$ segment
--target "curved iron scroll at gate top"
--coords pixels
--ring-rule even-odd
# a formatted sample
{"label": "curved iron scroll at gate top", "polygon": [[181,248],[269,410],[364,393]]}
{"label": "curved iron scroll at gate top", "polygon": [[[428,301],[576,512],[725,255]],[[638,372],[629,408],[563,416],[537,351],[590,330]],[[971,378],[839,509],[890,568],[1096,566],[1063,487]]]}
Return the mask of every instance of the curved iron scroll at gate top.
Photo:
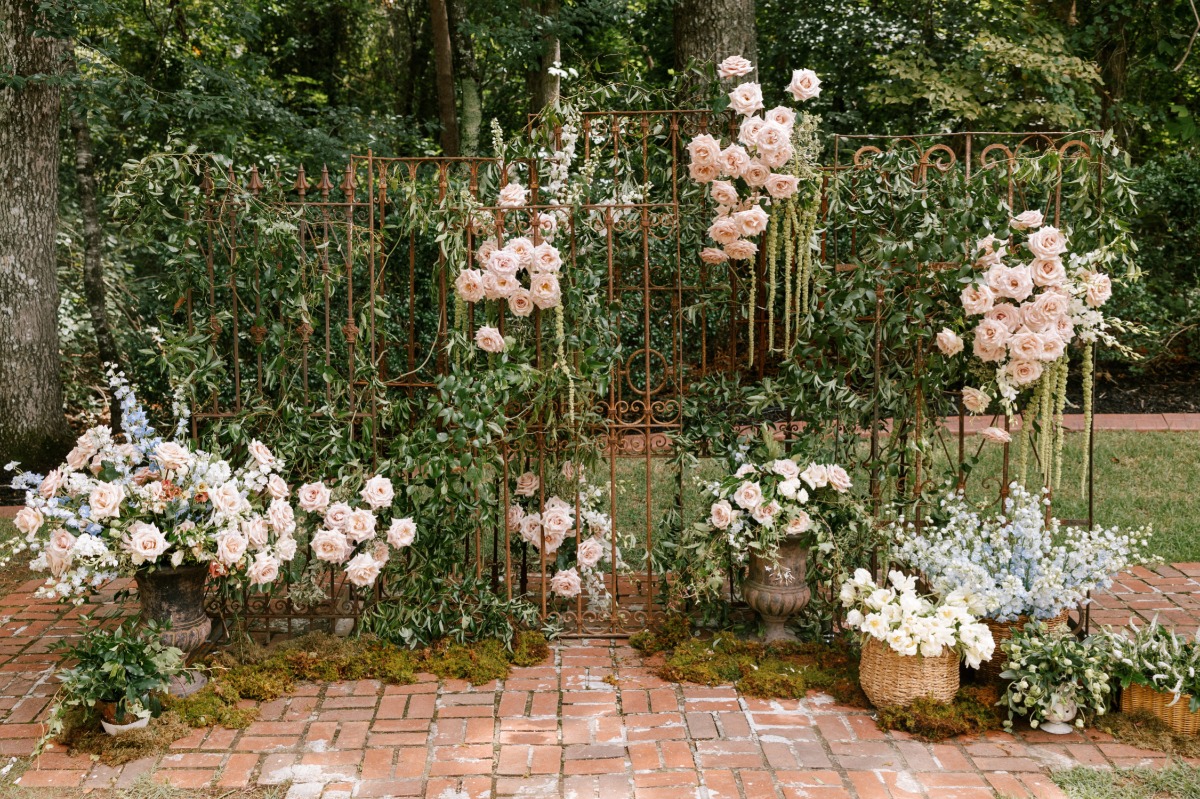
{"label": "curved iron scroll at gate top", "polygon": [[[194,329],[209,331],[213,357],[223,366],[226,384],[200,400],[192,415],[195,428],[235,417],[260,399],[286,396],[354,440],[373,430],[370,444],[378,454],[382,402],[400,398],[420,399],[449,368],[445,347],[454,307],[453,281],[436,222],[456,225],[438,210],[460,192],[494,213],[495,226],[467,229],[464,251],[453,257],[469,263],[481,243],[547,209],[546,182],[533,161],[507,164],[531,190],[530,207],[497,209],[494,200],[505,179],[495,158],[383,158],[353,155],[336,185],[325,169],[315,182],[300,170],[294,183],[281,175],[264,183],[255,170],[248,183],[256,202],[277,203],[294,226],[292,237],[264,248],[259,231],[240,224],[246,208],[233,179],[220,187],[207,175],[201,219],[207,234],[197,243],[205,273],[189,291],[185,312]],[[674,528],[665,522],[682,503],[683,479],[664,464],[675,434],[686,431],[683,405],[689,383],[705,375],[740,368],[747,344],[744,319],[737,317],[749,294],[749,275],[725,274],[698,260],[705,197],[686,177],[686,142],[699,131],[728,131],[729,122],[696,111],[586,112],[576,151],[604,154],[583,204],[571,212],[560,234],[566,279],[584,264],[601,275],[599,286],[618,345],[607,390],[593,399],[598,425],[587,431],[602,451],[600,475],[607,508],[634,549],[623,554],[623,566],[603,575],[604,602],[555,600],[546,590],[555,568],[501,529],[479,529],[464,544],[463,572],[488,577],[500,595],[525,596],[576,635],[626,635],[643,627],[661,607],[665,576],[651,568],[652,555]],[[1071,158],[1103,159],[1079,134],[969,134],[833,138],[830,172],[869,169],[875,158],[899,147],[914,151],[921,174],[961,169],[969,174],[1009,168],[1022,153],[1052,149]],[[263,636],[354,623],[369,597],[355,595],[335,573],[316,587],[285,580],[269,595],[221,598],[225,608],[237,607]],[[506,446],[505,479],[528,469],[543,475],[568,455],[545,438],[535,432]],[[551,315],[536,313],[529,321],[540,333],[534,364],[545,369],[554,362]],[[854,265],[854,242],[820,233],[823,263]],[[730,296],[725,310],[684,313],[714,291]],[[637,202],[619,194],[634,184],[647,190]],[[799,423],[778,419],[785,436],[800,430]],[[281,374],[271,380],[266,363],[283,363]],[[304,293],[302,307],[285,295],[288,289]],[[764,286],[765,263],[758,261],[757,286]],[[468,309],[469,332],[482,321]],[[880,419],[870,432],[873,442],[884,427]],[[502,326],[517,322],[502,312]]]}

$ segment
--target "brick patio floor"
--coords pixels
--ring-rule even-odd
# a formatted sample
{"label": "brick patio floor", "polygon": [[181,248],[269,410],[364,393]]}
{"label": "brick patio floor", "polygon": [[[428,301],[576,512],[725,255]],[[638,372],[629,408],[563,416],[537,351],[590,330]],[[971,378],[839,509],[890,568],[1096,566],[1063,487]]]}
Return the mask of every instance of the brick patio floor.
{"label": "brick patio floor", "polygon": [[[802,700],[756,700],[739,696],[733,689],[670,684],[651,675],[636,652],[622,642],[586,641],[558,645],[546,665],[516,669],[504,683],[473,686],[426,676],[411,686],[383,686],[373,681],[302,685],[290,696],[261,705],[259,719],[246,730],[202,729],[173,744],[171,753],[111,768],[52,750],[28,766],[19,783],[28,787],[121,787],[147,773],[178,786],[237,788],[253,785],[290,783],[287,797],[428,797],[434,799],[493,797],[768,799],[898,798],[969,799],[1062,796],[1047,776],[1050,770],[1079,764],[1101,766],[1163,763],[1163,755],[1122,745],[1099,733],[1054,736],[1029,730],[960,738],[936,746],[878,730],[867,712],[840,706],[817,692]],[[31,599],[31,582],[0,602],[0,751],[3,761],[30,755],[55,689],[53,643],[76,632],[79,611]],[[1093,622],[1123,624],[1133,613],[1146,619],[1156,614],[1192,631],[1200,620],[1200,563],[1133,570],[1094,605]]]}

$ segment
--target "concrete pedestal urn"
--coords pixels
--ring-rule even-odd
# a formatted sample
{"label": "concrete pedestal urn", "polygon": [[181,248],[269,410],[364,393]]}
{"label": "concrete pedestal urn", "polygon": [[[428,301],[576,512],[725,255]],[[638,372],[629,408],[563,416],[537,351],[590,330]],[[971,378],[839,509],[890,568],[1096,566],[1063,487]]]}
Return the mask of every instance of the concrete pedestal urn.
{"label": "concrete pedestal urn", "polygon": [[[173,569],[139,570],[135,575],[142,612],[145,618],[170,624],[170,628],[162,633],[162,643],[182,650],[185,656],[206,641],[211,633],[212,622],[205,612],[204,603],[205,587],[208,575],[208,567],[204,565],[193,565]],[[170,693],[177,696],[187,696],[199,690],[208,681],[202,672],[188,670],[172,680]]]}
{"label": "concrete pedestal urn", "polygon": [[741,592],[749,606],[761,616],[765,625],[764,641],[768,643],[778,641],[795,641],[797,637],[786,628],[786,622],[808,604],[811,594],[806,577],[806,570],[808,554],[807,536],[788,536],[781,540],[774,561],[752,553],[749,559],[749,574]]}

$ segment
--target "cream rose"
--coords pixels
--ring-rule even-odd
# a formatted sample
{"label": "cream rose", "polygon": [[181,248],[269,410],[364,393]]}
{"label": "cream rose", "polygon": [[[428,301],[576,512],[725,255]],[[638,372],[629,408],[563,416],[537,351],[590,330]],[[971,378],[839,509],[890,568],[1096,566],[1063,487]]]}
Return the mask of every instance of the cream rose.
{"label": "cream rose", "polygon": [[575,568],[559,570],[550,581],[550,587],[553,592],[560,597],[568,599],[576,597],[581,593],[582,585],[580,577]]}
{"label": "cream rose", "polygon": [[16,515],[13,520],[14,524],[18,530],[27,536],[31,536],[44,524],[44,517],[40,510],[30,507],[23,507]]}
{"label": "cream rose", "polygon": [[[533,261],[535,247],[532,241],[528,237],[520,236],[512,239],[507,242],[503,250],[517,257],[519,267],[529,268]],[[513,270],[510,274],[515,274],[517,270]],[[491,271],[498,271],[494,269]]]}
{"label": "cream rose", "polygon": [[845,469],[835,464],[827,465],[828,484],[840,493],[846,493],[852,486],[851,479]]}
{"label": "cream rose", "polygon": [[962,395],[964,407],[971,413],[978,414],[984,413],[990,404],[991,398],[986,392],[972,387],[964,387],[962,391]]}
{"label": "cream rose", "polygon": [[747,116],[742,121],[739,127],[738,141],[745,145],[751,146],[756,143],[758,133],[764,123],[764,119],[758,116]]}
{"label": "cream rose", "polygon": [[531,268],[535,271],[545,273],[558,273],[562,265],[562,259],[559,250],[551,244],[541,243],[534,248],[531,264]]}
{"label": "cream rose", "polygon": [[960,336],[956,333],[948,328],[944,328],[936,335],[936,344],[941,353],[948,357],[952,357],[962,352],[964,345]]}
{"label": "cream rose", "polygon": [[64,483],[65,475],[62,469],[53,469],[46,475],[38,486],[38,494],[45,499],[50,499],[57,493]]}
{"label": "cream rose", "polygon": [[798,187],[798,179],[794,176],[777,173],[771,173],[764,184],[767,191],[774,199],[787,199],[794,195]]}
{"label": "cream rose", "polygon": [[762,152],[767,153],[774,152],[789,143],[789,133],[788,128],[775,122],[768,120],[760,126],[755,143]]}
{"label": "cream rose", "polygon": [[250,442],[249,449],[250,455],[260,467],[269,467],[274,466],[276,462],[276,458],[267,446],[256,439]]}
{"label": "cream rose", "polygon": [[751,517],[761,525],[768,527],[774,526],[775,517],[780,508],[777,502],[773,501],[769,503],[761,503],[750,511]]}
{"label": "cream rose", "polygon": [[314,535],[311,542],[311,546],[315,557],[319,560],[332,563],[340,563],[345,561],[350,555],[352,548],[349,542],[343,533],[335,529],[323,528]]}
{"label": "cream rose", "polygon": [[257,551],[265,548],[268,543],[268,526],[266,520],[260,517],[256,517],[242,522],[241,527],[241,531],[248,541],[248,545]]}
{"label": "cream rose", "polygon": [[557,536],[565,535],[574,525],[573,515],[567,508],[557,507],[548,507],[542,514],[541,525],[547,536]]}
{"label": "cream rose", "polygon": [[498,205],[502,207],[514,207],[526,205],[527,200],[527,190],[522,185],[515,182],[510,182],[499,191]]}
{"label": "cream rose", "polygon": [[116,484],[104,482],[99,482],[90,490],[88,502],[91,510],[91,519],[96,520],[112,517],[118,517],[120,513],[120,504],[125,498],[125,490],[123,486]]}
{"label": "cream rose", "polygon": [[750,61],[741,56],[736,55],[727,57],[717,65],[717,73],[720,78],[741,77],[753,71],[753,67]]}
{"label": "cream rose", "polygon": [[531,231],[536,230],[543,238],[548,239],[553,238],[557,231],[558,227],[558,222],[557,218],[554,214],[546,213],[538,213],[531,222]]}
{"label": "cream rose", "polygon": [[706,247],[701,250],[700,255],[701,260],[707,264],[718,264],[728,261],[728,255],[723,251],[717,248],[711,247]]}
{"label": "cream rose", "polygon": [[516,486],[514,492],[517,496],[530,497],[534,496],[537,492],[540,486],[540,479],[534,472],[528,471],[517,477]]}
{"label": "cream rose", "polygon": [[1086,288],[1085,303],[1092,308],[1098,308],[1104,305],[1111,297],[1112,293],[1111,280],[1107,275],[1093,272],[1084,272],[1083,275]]}
{"label": "cream rose", "polygon": [[726,254],[730,259],[737,260],[748,260],[754,257],[758,250],[758,246],[755,242],[746,240],[735,240],[725,245],[724,250]]}
{"label": "cream rose", "polygon": [[[494,276],[513,277],[523,265],[521,257],[514,251],[507,249],[500,249],[493,252],[489,257],[486,264],[487,271]],[[528,244],[528,239],[522,240]]]}
{"label": "cream rose", "polygon": [[960,294],[960,300],[967,315],[975,315],[984,314],[992,308],[995,302],[995,296],[989,287],[976,284],[972,284],[965,287]]}
{"label": "cream rose", "polygon": [[279,474],[271,474],[266,483],[266,493],[274,499],[283,499],[287,498],[290,492],[289,488],[285,480]]}
{"label": "cream rose", "polygon": [[349,505],[343,502],[338,502],[328,507],[325,513],[324,522],[327,527],[337,530],[343,530],[348,522],[351,514],[353,512]]}
{"label": "cream rose", "polygon": [[223,484],[209,494],[210,500],[215,508],[220,512],[226,515],[233,515],[242,510],[246,503],[236,482],[231,480]]}
{"label": "cream rose", "polygon": [[996,320],[984,318],[976,327],[974,333],[974,342],[976,346],[981,346],[992,349],[1006,345],[1010,336],[1008,329],[1004,324]]}
{"label": "cream rose", "polygon": [[1022,360],[1038,360],[1043,349],[1043,340],[1039,334],[1024,327],[1011,336],[1007,343],[1010,353],[1014,358]]}
{"label": "cream rose", "polygon": [[524,318],[531,315],[535,306],[534,305],[529,291],[524,288],[520,288],[507,298],[509,309],[515,316]]}
{"label": "cream rose", "polygon": [[737,113],[746,116],[764,108],[760,84],[748,82],[739,85],[729,93],[730,105]]}
{"label": "cream rose", "polygon": [[169,545],[166,539],[156,526],[142,522],[134,522],[130,527],[124,542],[124,548],[129,554],[132,562],[136,565],[155,561],[168,550]]}
{"label": "cream rose", "polygon": [[77,471],[83,469],[91,458],[92,452],[78,445],[66,455],[66,463],[71,470]]}
{"label": "cream rose", "polygon": [[366,509],[358,509],[351,512],[347,520],[344,531],[348,540],[356,544],[374,537],[377,521],[373,513]]}
{"label": "cream rose", "polygon": [[176,443],[168,441],[160,444],[156,447],[151,457],[163,469],[169,471],[177,471],[185,469],[192,462],[193,456],[187,449]]}
{"label": "cream rose", "polygon": [[721,175],[720,168],[715,164],[699,164],[694,162],[689,165],[689,176],[696,182],[701,184],[713,181]]}
{"label": "cream rose", "polygon": [[722,174],[735,178],[740,176],[750,162],[750,157],[742,146],[735,144],[731,144],[722,151],[718,160],[718,166]]}
{"label": "cream rose", "polygon": [[503,299],[509,297],[521,288],[521,284],[515,276],[489,274],[484,277],[485,296],[490,299]]}
{"label": "cream rose", "polygon": [[710,511],[710,522],[715,529],[726,529],[734,518],[734,512],[729,502],[725,500],[720,500],[712,505]]}
{"label": "cream rose", "polygon": [[481,326],[477,331],[475,337],[475,342],[479,348],[489,353],[498,353],[503,352],[506,348],[506,343],[503,337],[496,328],[489,326]]}
{"label": "cream rose", "polygon": [[793,70],[792,78],[786,89],[793,96],[796,101],[801,102],[819,96],[821,81],[815,72],[809,69]]}
{"label": "cream rose", "polygon": [[826,466],[814,463],[810,463],[808,467],[800,474],[800,478],[803,480],[814,490],[829,485],[830,478],[828,469]]}
{"label": "cream rose", "polygon": [[1010,220],[1010,227],[1019,230],[1026,230],[1041,227],[1044,223],[1044,217],[1041,211],[1037,210],[1027,210]]}
{"label": "cream rose", "polygon": [[297,492],[298,502],[301,508],[307,512],[322,512],[328,505],[331,497],[329,488],[322,483],[318,482],[301,485]]}
{"label": "cream rose", "polygon": [[980,431],[979,435],[986,440],[994,443],[1003,444],[1011,442],[1011,435],[1007,432],[999,428],[994,427],[988,427]]}
{"label": "cream rose", "polygon": [[803,534],[812,528],[812,522],[811,518],[807,512],[803,510],[797,510],[788,522],[785,531],[786,535],[791,536],[798,536]]}
{"label": "cream rose", "polygon": [[279,559],[284,562],[291,561],[295,556],[297,549],[297,541],[290,535],[284,535],[277,539],[275,545],[275,552]]}
{"label": "cream rose", "polygon": [[1038,258],[1033,260],[1030,265],[1033,281],[1037,286],[1046,287],[1056,287],[1065,285],[1067,277],[1061,258],[1054,257],[1052,258]]}
{"label": "cream rose", "polygon": [[750,186],[754,188],[765,187],[772,174],[770,167],[760,160],[754,159],[743,170],[741,176],[744,181]]}
{"label": "cream rose", "polygon": [[595,538],[589,538],[580,544],[577,551],[577,561],[580,566],[586,568],[592,568],[602,559],[605,550],[603,543]]}
{"label": "cream rose", "polygon": [[267,510],[267,520],[278,535],[290,535],[296,530],[295,516],[291,505],[284,499],[276,498],[270,504]]}
{"label": "cream rose", "polygon": [[416,525],[412,518],[407,517],[399,519],[395,519],[391,522],[387,534],[387,540],[390,545],[398,549],[409,546],[414,542],[417,531]]}
{"label": "cream rose", "polygon": [[1032,233],[1027,240],[1027,245],[1036,258],[1051,258],[1062,255],[1067,249],[1067,241],[1065,236],[1058,228],[1051,226],[1045,226]]}
{"label": "cream rose", "polygon": [[391,505],[395,495],[392,482],[387,478],[381,475],[375,475],[366,481],[360,495],[365,503],[375,510]]}
{"label": "cream rose", "polygon": [[740,237],[740,227],[733,217],[727,216],[717,218],[707,230],[709,237],[721,244],[728,244],[736,240]]}
{"label": "cream rose", "polygon": [[1023,319],[1021,310],[1016,306],[1009,303],[998,303],[985,313],[985,318],[997,321],[1004,325],[1010,332],[1014,332],[1022,326]]}
{"label": "cream rose", "polygon": [[1040,362],[1033,360],[1012,360],[1005,368],[1005,372],[1009,380],[1016,386],[1025,386],[1033,383],[1040,379],[1043,373],[1043,367]]}
{"label": "cream rose", "polygon": [[738,487],[733,496],[735,503],[743,509],[748,510],[752,510],[762,504],[763,496],[759,483],[752,481],[745,481]]}
{"label": "cream rose", "polygon": [[1064,315],[1055,320],[1051,327],[1059,339],[1063,341],[1066,346],[1074,337],[1074,323],[1070,317]]}
{"label": "cream rose", "polygon": [[264,585],[278,578],[280,563],[275,557],[266,552],[259,552],[247,570],[247,577],[251,585]]}
{"label": "cream rose", "polygon": [[779,125],[790,131],[794,125],[796,117],[795,112],[790,108],[783,106],[778,106],[765,113],[765,119]]}
{"label": "cream rose", "polygon": [[475,260],[481,265],[485,265],[492,254],[499,248],[496,241],[489,239],[485,239],[477,245],[475,253]]}
{"label": "cream rose", "polygon": [[720,144],[712,135],[702,134],[693,138],[687,147],[691,163],[698,166],[711,167],[716,165],[721,152]]}
{"label": "cream rose", "polygon": [[997,296],[1010,298],[1020,302],[1024,301],[1033,291],[1033,282],[1029,267],[1021,265],[1013,267],[997,266],[990,268],[987,274],[989,285]]}
{"label": "cream rose", "polygon": [[541,514],[536,512],[525,515],[522,519],[520,525],[520,534],[521,538],[531,544],[539,542],[541,537]]}
{"label": "cream rose", "polygon": [[721,205],[731,207],[736,206],[740,201],[738,194],[735,188],[729,181],[713,181],[710,187],[710,192],[714,201]]}
{"label": "cream rose", "polygon": [[561,288],[557,275],[550,273],[538,273],[531,279],[530,294],[532,302],[540,309],[545,310],[556,307],[561,303]]}
{"label": "cream rose", "polygon": [[378,561],[371,554],[363,553],[356,556],[347,563],[345,571],[349,582],[357,587],[364,588],[373,584],[379,576],[383,564]]}
{"label": "cream rose", "polygon": [[772,472],[782,477],[786,480],[790,480],[799,477],[800,469],[797,463],[790,459],[774,459],[770,467]]}
{"label": "cream rose", "polygon": [[458,275],[455,281],[456,292],[464,302],[473,303],[483,300],[485,295],[485,289],[483,275],[478,269],[463,269]]}
{"label": "cream rose", "polygon": [[760,153],[760,159],[764,164],[772,169],[778,169],[784,166],[791,158],[793,154],[793,150],[790,143],[785,143],[778,148]]}
{"label": "cream rose", "polygon": [[763,232],[766,228],[770,218],[763,209],[756,205],[749,209],[735,213],[733,217],[740,231],[742,236],[754,236]]}
{"label": "cream rose", "polygon": [[1065,342],[1051,328],[1040,334],[1042,342],[1042,351],[1038,354],[1038,359],[1044,362],[1052,362],[1057,360],[1062,357],[1065,351]]}

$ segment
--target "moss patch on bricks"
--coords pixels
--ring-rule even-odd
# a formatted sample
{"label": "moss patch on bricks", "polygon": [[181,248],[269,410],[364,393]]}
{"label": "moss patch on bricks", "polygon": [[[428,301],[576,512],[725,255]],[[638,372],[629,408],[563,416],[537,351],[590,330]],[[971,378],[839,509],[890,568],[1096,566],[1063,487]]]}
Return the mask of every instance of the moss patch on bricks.
{"label": "moss patch on bricks", "polygon": [[192,727],[172,711],[168,711],[155,718],[143,729],[129,731],[115,736],[107,734],[82,714],[69,715],[64,724],[64,731],[57,740],[71,755],[90,754],[103,764],[115,767],[138,759],[167,751],[172,743],[190,733]]}
{"label": "moss patch on bricks", "polygon": [[964,685],[951,703],[943,703],[923,698],[906,707],[883,707],[878,709],[876,721],[881,729],[903,731],[923,740],[936,742],[960,735],[973,734],[1002,728],[1003,720],[996,706],[1001,693],[995,685]]}
{"label": "moss patch on bricks", "polygon": [[1165,723],[1146,710],[1129,713],[1111,713],[1096,717],[1092,725],[1097,729],[1106,732],[1122,743],[1144,749],[1160,751],[1177,758],[1200,758],[1200,736],[1179,734],[1175,732]]}

